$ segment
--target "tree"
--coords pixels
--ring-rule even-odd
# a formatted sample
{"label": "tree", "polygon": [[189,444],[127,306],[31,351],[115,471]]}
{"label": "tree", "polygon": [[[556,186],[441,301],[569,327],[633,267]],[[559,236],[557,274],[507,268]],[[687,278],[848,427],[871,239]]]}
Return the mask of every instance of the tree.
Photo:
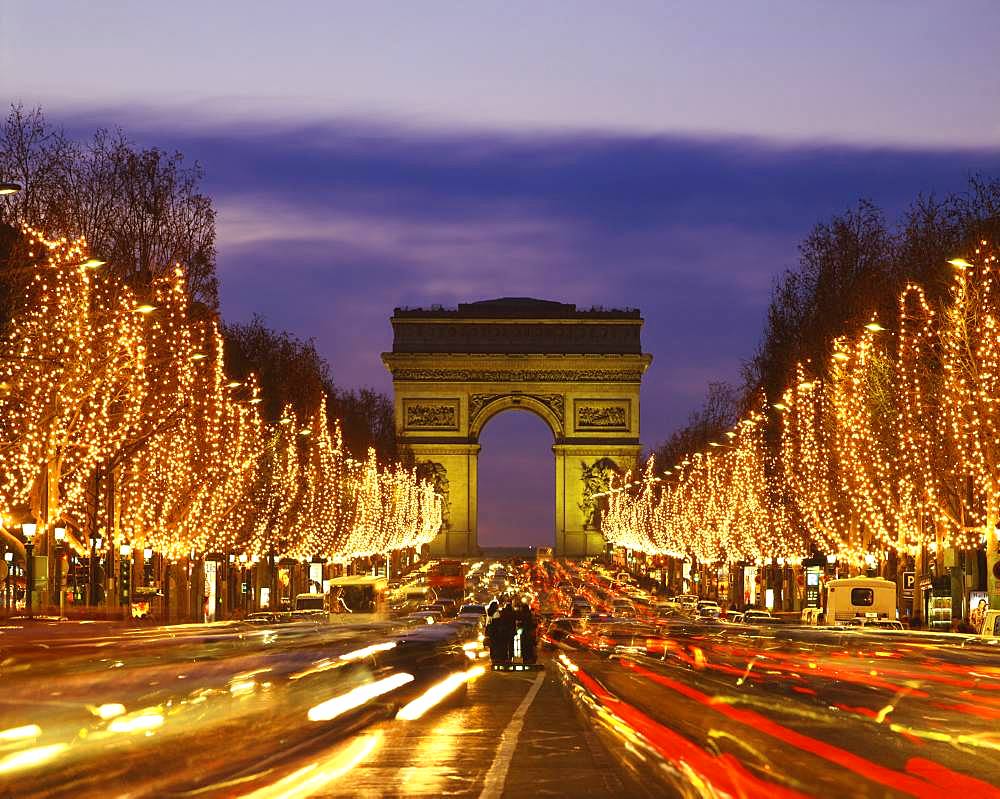
{"label": "tree", "polygon": [[736,422],[739,417],[741,400],[738,392],[735,388],[724,382],[714,382],[709,384],[706,397],[701,407],[690,415],[687,424],[658,446],[654,453],[656,462],[669,468],[691,454],[706,449],[710,442],[719,441]]}
{"label": "tree", "polygon": [[20,267],[31,274],[7,335],[0,342],[0,377],[6,389],[0,396],[0,436],[4,467],[0,471],[0,504],[4,513],[18,515],[29,503],[42,524],[52,525],[64,517],[64,510],[79,504],[92,470],[126,441],[141,412],[147,393],[144,319],[133,291],[87,267],[89,256],[81,242],[53,241],[32,230],[25,230],[28,261]]}
{"label": "tree", "polygon": [[170,274],[177,264],[183,264],[190,298],[214,310],[219,306],[215,265],[215,213],[210,199],[199,190],[203,173],[200,165],[186,166],[182,153],[168,153],[157,148],[136,148],[121,131],[98,130],[87,144],[72,141],[60,130],[47,123],[41,110],[25,111],[22,106],[13,105],[0,134],[0,178],[20,182],[23,190],[0,200],[0,222],[14,225],[25,224],[44,231],[52,238],[83,236],[91,250],[108,263],[107,270],[140,292],[157,277]]}
{"label": "tree", "polygon": [[972,492],[984,497],[984,512],[980,518],[987,555],[990,604],[1000,609],[1000,546],[996,528],[1000,521],[1000,282],[998,278],[997,256],[983,241],[970,255],[970,259],[955,259],[951,262],[956,266],[951,302],[944,312],[940,332],[943,379],[941,404],[942,431],[953,455],[955,474],[968,478]]}
{"label": "tree", "polygon": [[267,327],[262,317],[255,315],[250,322],[243,324],[228,324],[223,327],[227,368],[236,379],[241,380],[254,373],[260,384],[264,419],[272,423],[283,417],[290,408],[298,420],[306,420],[332,390],[329,365],[318,352],[313,340],[303,341],[284,331],[278,332]]}

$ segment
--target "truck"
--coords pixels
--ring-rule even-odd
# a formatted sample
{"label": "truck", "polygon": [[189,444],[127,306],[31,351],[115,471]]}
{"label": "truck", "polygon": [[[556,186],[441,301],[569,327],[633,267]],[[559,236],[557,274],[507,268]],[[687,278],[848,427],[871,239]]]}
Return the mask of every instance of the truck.
{"label": "truck", "polygon": [[826,586],[825,623],[831,625],[842,624],[858,617],[896,619],[897,587],[895,582],[882,578],[855,577],[830,580]]}

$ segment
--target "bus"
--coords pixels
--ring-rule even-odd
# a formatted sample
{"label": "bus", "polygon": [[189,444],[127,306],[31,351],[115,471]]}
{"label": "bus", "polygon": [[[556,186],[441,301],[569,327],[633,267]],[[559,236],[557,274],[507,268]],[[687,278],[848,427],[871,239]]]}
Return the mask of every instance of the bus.
{"label": "bus", "polygon": [[451,598],[459,600],[465,597],[465,573],[466,567],[463,561],[457,560],[440,560],[430,566],[427,576],[427,583],[437,596]]}

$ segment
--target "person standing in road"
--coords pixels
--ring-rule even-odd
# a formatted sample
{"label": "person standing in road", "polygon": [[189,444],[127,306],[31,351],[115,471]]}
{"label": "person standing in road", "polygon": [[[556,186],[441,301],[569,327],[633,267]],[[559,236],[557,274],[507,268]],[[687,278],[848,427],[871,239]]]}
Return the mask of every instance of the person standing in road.
{"label": "person standing in road", "polygon": [[516,633],[516,615],[509,599],[496,618],[497,626],[497,637],[499,641],[503,662],[512,662],[514,651],[514,640]]}
{"label": "person standing in road", "polygon": [[522,661],[526,664],[533,664],[536,660],[536,624],[529,603],[525,600],[518,609],[516,616],[516,624],[521,630],[521,647]]}

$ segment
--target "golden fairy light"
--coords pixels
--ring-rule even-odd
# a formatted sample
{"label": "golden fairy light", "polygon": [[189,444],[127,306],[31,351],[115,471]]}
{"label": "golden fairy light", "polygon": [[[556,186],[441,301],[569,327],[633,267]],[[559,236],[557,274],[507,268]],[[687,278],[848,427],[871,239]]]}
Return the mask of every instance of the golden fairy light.
{"label": "golden fairy light", "polygon": [[30,508],[38,515],[43,488],[47,491],[48,523],[57,520],[84,531],[103,490],[113,492],[115,512],[108,543],[146,547],[171,558],[217,552],[259,557],[269,554],[347,559],[421,546],[433,538],[441,528],[441,500],[428,483],[397,464],[380,465],[373,451],[362,465],[346,457],[338,424],[328,424],[323,402],[304,425],[288,408],[275,425],[262,421],[256,378],[235,381],[226,375],[222,338],[215,322],[193,314],[182,267],[149,286],[142,297],[119,280],[96,272],[84,242],[48,241],[37,231],[25,229],[30,261],[10,274],[27,274],[22,301],[0,346],[0,426],[4,459],[0,472],[0,513],[13,518]]}

